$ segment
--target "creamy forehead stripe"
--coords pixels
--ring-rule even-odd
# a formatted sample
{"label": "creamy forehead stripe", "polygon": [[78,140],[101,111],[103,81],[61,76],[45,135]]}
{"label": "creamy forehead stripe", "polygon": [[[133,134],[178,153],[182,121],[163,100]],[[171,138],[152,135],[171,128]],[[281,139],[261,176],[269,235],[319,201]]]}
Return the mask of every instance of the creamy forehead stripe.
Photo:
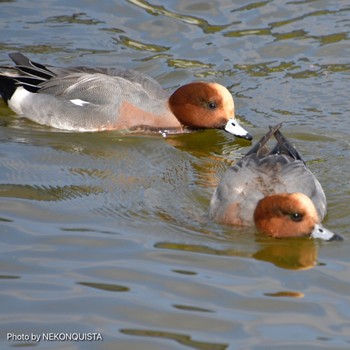
{"label": "creamy forehead stripe", "polygon": [[233,109],[234,107],[234,102],[233,98],[231,94],[227,88],[219,84],[215,83],[213,83],[214,86],[217,91],[222,97],[226,104],[227,103],[228,105],[232,105]]}

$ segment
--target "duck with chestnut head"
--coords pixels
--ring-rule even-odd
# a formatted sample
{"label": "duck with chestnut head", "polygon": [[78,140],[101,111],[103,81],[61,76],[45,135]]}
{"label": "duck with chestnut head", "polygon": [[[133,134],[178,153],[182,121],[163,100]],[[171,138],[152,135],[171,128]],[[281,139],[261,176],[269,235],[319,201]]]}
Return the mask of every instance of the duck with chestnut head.
{"label": "duck with chestnut head", "polygon": [[[255,226],[259,232],[272,237],[279,238],[304,236],[332,240],[342,239],[342,237],[323,227],[321,223],[327,212],[326,196],[319,181],[308,168],[296,149],[283,135],[280,130],[282,123],[270,128],[268,133],[261,138],[243,158],[227,170],[213,194],[210,205],[210,217],[220,223],[241,226]],[[273,136],[276,140],[276,144],[270,149],[267,144]]]}

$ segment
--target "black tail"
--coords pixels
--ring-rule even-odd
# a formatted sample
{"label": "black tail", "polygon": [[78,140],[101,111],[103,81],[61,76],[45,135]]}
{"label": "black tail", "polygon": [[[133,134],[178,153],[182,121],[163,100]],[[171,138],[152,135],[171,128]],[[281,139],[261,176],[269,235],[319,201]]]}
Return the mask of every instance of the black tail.
{"label": "black tail", "polygon": [[8,103],[8,101],[12,96],[16,89],[17,89],[18,85],[14,79],[10,77],[0,75],[0,94],[6,103]]}
{"label": "black tail", "polygon": [[282,123],[280,123],[275,126],[270,128],[269,132],[260,139],[250,150],[245,156],[249,156],[251,154],[257,154],[261,156],[270,153],[269,149],[265,146],[272,136],[282,127]]}
{"label": "black tail", "polygon": [[[273,127],[270,126],[269,132],[260,139],[251,149],[245,156],[245,157],[255,153],[259,157],[276,154],[284,154],[294,159],[303,161],[304,162],[300,155],[295,148],[284,136],[281,132],[280,129],[283,123],[279,123]],[[275,146],[270,150],[266,145],[273,135],[276,138],[277,142]]]}
{"label": "black tail", "polygon": [[2,75],[0,71],[0,94],[3,99],[7,102],[11,98],[13,94],[19,86],[23,87],[27,90],[31,92],[37,92],[40,88],[40,84],[56,75],[48,69],[48,68],[41,64],[31,61],[25,56],[20,53],[12,53],[8,55],[13,61],[15,63],[15,67],[2,67],[6,70],[10,70],[14,72],[13,74]]}
{"label": "black tail", "polygon": [[28,59],[27,57],[20,53],[12,53],[8,55],[13,61],[16,65],[15,67],[17,71],[21,72],[22,73],[26,76],[34,78],[43,81],[49,80],[51,78],[55,76],[56,75],[52,72],[45,66],[39,63],[34,62]]}
{"label": "black tail", "polygon": [[289,156],[297,160],[300,160],[304,162],[300,155],[297,151],[295,147],[289,142],[279,130],[276,130],[276,131],[274,135],[277,141],[276,145],[271,152],[273,154],[284,154]]}

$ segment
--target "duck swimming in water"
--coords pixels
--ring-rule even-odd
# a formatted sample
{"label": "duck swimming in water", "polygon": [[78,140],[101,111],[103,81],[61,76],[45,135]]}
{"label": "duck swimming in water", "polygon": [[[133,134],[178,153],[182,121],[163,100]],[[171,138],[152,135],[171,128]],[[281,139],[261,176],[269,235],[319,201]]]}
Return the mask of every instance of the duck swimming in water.
{"label": "duck swimming in water", "polygon": [[[256,226],[257,230],[266,235],[278,238],[286,237],[307,236],[329,240],[342,239],[340,236],[323,227],[321,223],[327,212],[326,196],[320,183],[309,169],[295,148],[283,135],[280,130],[282,123],[270,128],[269,132],[261,138],[243,158],[227,170],[213,194],[210,205],[210,217],[220,223],[241,226]],[[267,143],[273,136],[277,141],[273,148],[268,148]]]}
{"label": "duck swimming in water", "polygon": [[169,94],[156,80],[137,71],[121,69],[93,68],[84,67],[62,68],[43,65],[32,61],[20,53],[11,53],[10,57],[15,63],[14,67],[0,67],[0,94],[12,110],[16,113],[38,123],[60,129],[76,131],[126,130],[133,131],[179,133],[200,129],[222,129],[238,137],[251,140],[252,136],[241,126],[235,118],[235,110],[233,98],[229,91],[221,84],[206,82],[194,82],[179,87],[173,94]]}

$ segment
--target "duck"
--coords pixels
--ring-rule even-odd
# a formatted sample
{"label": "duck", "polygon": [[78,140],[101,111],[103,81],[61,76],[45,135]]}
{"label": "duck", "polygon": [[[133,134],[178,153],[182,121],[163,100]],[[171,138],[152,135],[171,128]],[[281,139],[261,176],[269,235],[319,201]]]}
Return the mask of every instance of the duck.
{"label": "duck", "polygon": [[[209,217],[219,223],[241,227],[255,226],[256,230],[264,235],[276,238],[301,237],[309,237],[327,240],[342,240],[343,237],[325,228],[321,223],[327,212],[327,203],[324,191],[320,183],[315,176],[309,169],[297,150],[286,138],[280,130],[282,122],[273,127],[270,127],[268,132],[236,163],[225,172],[213,194],[210,202]],[[276,141],[274,147],[268,147],[267,143],[274,137]]]}
{"label": "duck", "polygon": [[248,140],[252,140],[251,134],[242,127],[235,117],[235,107],[233,97],[226,87],[214,82],[195,81],[181,86],[170,95],[154,78],[137,71],[119,68],[102,68],[76,67],[68,68],[48,66],[32,61],[21,53],[17,52],[8,55],[16,65],[9,67],[0,67],[0,95],[12,111],[37,123],[58,129],[73,131],[89,132],[108,130],[120,130],[165,133],[183,133],[201,129],[222,129],[238,137]]}

